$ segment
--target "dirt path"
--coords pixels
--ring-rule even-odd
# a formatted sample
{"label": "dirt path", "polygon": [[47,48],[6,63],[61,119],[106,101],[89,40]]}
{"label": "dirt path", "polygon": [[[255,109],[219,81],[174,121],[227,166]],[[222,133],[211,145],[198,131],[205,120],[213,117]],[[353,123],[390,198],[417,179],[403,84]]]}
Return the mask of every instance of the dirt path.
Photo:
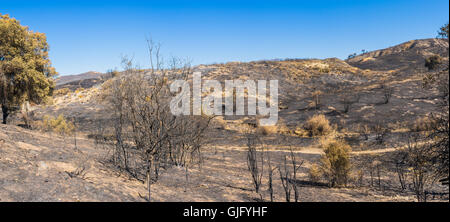
{"label": "dirt path", "polygon": [[[392,152],[393,152],[399,149],[397,148],[385,148],[381,149],[372,150],[358,151],[352,151],[351,154],[354,155],[378,154]],[[292,151],[293,153],[304,154],[312,154],[319,155],[323,154],[323,149],[319,148],[309,147],[305,147],[307,148],[296,148]],[[240,146],[213,146],[216,148],[220,150],[227,150],[242,151],[246,151],[247,149],[246,147]],[[271,148],[265,149],[265,151],[272,152],[286,152],[284,153],[292,152],[286,147],[281,147],[283,148],[275,149]]]}

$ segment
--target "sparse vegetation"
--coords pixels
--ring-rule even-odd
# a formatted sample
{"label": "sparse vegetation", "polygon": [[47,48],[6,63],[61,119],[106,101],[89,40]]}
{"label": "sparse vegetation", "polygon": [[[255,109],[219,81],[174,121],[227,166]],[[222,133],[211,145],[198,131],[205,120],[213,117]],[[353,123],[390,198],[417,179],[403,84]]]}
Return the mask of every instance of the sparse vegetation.
{"label": "sparse vegetation", "polygon": [[350,108],[353,104],[358,103],[360,98],[359,95],[354,95],[347,93],[341,97],[340,102],[343,104],[344,108],[343,112],[346,113],[348,113],[350,109]]}
{"label": "sparse vegetation", "polygon": [[308,131],[310,137],[320,136],[324,136],[329,134],[332,132],[332,128],[327,118],[323,115],[315,115],[312,117],[305,123],[303,128],[307,131]]}
{"label": "sparse vegetation", "polygon": [[292,186],[291,186],[289,181],[291,180],[291,173],[290,173],[288,161],[286,156],[283,156],[283,163],[278,167],[278,171],[280,176],[280,180],[284,191],[286,203],[291,201],[291,198]]}
{"label": "sparse vegetation", "polygon": [[371,128],[366,124],[359,124],[357,127],[357,129],[358,133],[364,137],[364,140],[368,140],[369,138],[370,133],[371,135]]}
{"label": "sparse vegetation", "polygon": [[258,126],[258,129],[259,133],[265,136],[270,135],[276,134],[278,132],[278,128],[275,124],[275,126]]}
{"label": "sparse vegetation", "polygon": [[[351,55],[347,61],[336,59],[280,59],[271,61],[235,62],[191,67],[188,62],[178,59],[166,60],[161,57],[159,45],[149,41],[150,61],[148,70],[135,66],[132,60],[123,58],[123,69],[110,71],[105,74],[90,72],[74,81],[71,77],[56,79],[58,90],[53,90],[50,79],[37,94],[47,96],[38,99],[40,104],[27,97],[35,94],[24,92],[23,100],[2,92],[14,99],[14,104],[0,101],[7,112],[8,125],[0,125],[0,178],[7,188],[17,186],[24,194],[8,189],[0,193],[0,200],[46,200],[153,201],[283,201],[289,202],[312,201],[448,201],[448,113],[448,58],[445,54],[448,42],[440,38],[410,41],[384,50]],[[173,116],[169,109],[169,103],[176,94],[170,90],[170,84],[176,80],[186,80],[190,84],[192,73],[199,70],[206,79],[226,80],[231,79],[280,79],[278,124],[274,126],[260,126],[256,120],[261,117],[225,116],[214,118],[205,114],[197,116]],[[0,47],[0,89],[6,90],[11,72],[4,73],[13,62],[2,58]],[[48,192],[40,199],[32,196],[43,191],[42,186],[51,186],[61,192]],[[448,25],[441,30],[443,38],[448,38]],[[75,144],[75,150],[68,146],[67,135]],[[30,80],[34,85],[42,76],[41,69],[37,79]],[[60,179],[68,181],[61,190]],[[0,25],[12,25],[3,20]]]}
{"label": "sparse vegetation", "polygon": [[412,177],[413,189],[419,202],[426,202],[427,200],[426,186],[431,182],[433,173],[432,169],[433,167],[431,159],[432,155],[427,147],[420,142],[420,136],[416,134],[411,136],[408,141],[407,154],[407,160],[410,167],[412,168],[411,173]]}
{"label": "sparse vegetation", "polygon": [[438,55],[434,55],[429,57],[425,59],[425,67],[428,68],[429,71],[435,70],[442,62],[442,60],[440,56]]}
{"label": "sparse vegetation", "polygon": [[[255,192],[261,195],[260,190],[260,189],[262,182],[262,178],[264,174],[264,150],[257,151],[256,147],[260,144],[260,140],[258,138],[255,134],[248,133],[247,136],[247,162],[248,170],[249,170],[251,174],[252,180],[255,190]],[[262,200],[262,195],[261,198]]]}
{"label": "sparse vegetation", "polygon": [[64,136],[67,135],[71,135],[74,131],[75,128],[73,123],[69,121],[62,114],[55,118],[47,115],[43,117],[42,124],[42,128],[44,131],[48,131],[57,133]]}
{"label": "sparse vegetation", "polygon": [[371,131],[375,133],[375,141],[379,144],[383,144],[385,140],[386,137],[390,131],[390,130],[386,125],[381,123],[382,124],[377,124],[373,126]]}
{"label": "sparse vegetation", "polygon": [[428,131],[432,130],[435,125],[436,124],[434,120],[429,118],[430,117],[426,116],[416,119],[416,120],[411,128],[412,133],[413,132],[417,132]]}
{"label": "sparse vegetation", "polygon": [[56,96],[63,96],[67,95],[72,91],[68,88],[60,88],[62,89],[58,89],[53,92],[53,95]]}
{"label": "sparse vegetation", "polygon": [[392,96],[393,92],[393,88],[389,86],[385,85],[383,87],[383,92],[384,104],[388,104]]}
{"label": "sparse vegetation", "polygon": [[158,180],[161,168],[168,168],[173,165],[185,167],[186,180],[188,180],[188,168],[197,163],[201,163],[201,149],[204,139],[204,134],[212,117],[200,116],[173,116],[169,109],[171,96],[168,78],[171,73],[178,73],[177,78],[186,78],[191,71],[188,64],[180,64],[178,60],[173,60],[169,70],[162,65],[159,45],[149,41],[149,49],[152,60],[152,69],[144,71],[132,66],[132,61],[124,59],[123,63],[125,68],[121,75],[111,80],[109,84],[105,89],[107,103],[114,112],[115,146],[113,150],[113,163],[119,166],[135,178],[144,180],[147,185],[147,195],[146,200],[151,201],[151,185]]}
{"label": "sparse vegetation", "polygon": [[350,158],[351,147],[342,141],[332,141],[325,146],[324,149],[325,154],[322,157],[320,161],[320,170],[322,174],[328,182],[331,187],[339,186],[343,185],[346,186],[348,180],[351,167]]}
{"label": "sparse vegetation", "polygon": [[315,90],[312,94],[313,100],[313,105],[315,109],[315,110],[319,110],[321,105],[321,102],[320,97],[323,93],[323,92],[319,90]]}
{"label": "sparse vegetation", "polygon": [[312,182],[316,183],[320,181],[323,176],[320,168],[318,164],[312,164],[309,170],[309,177]]}

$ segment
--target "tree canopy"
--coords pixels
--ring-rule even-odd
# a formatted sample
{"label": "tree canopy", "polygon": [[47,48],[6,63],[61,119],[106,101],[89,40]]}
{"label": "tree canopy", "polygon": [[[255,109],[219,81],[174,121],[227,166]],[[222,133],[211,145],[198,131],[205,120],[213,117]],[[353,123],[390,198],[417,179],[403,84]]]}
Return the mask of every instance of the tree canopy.
{"label": "tree canopy", "polygon": [[440,28],[440,30],[438,32],[438,37],[445,38],[443,39],[448,39],[449,37],[449,23],[446,24]]}
{"label": "tree canopy", "polygon": [[4,114],[4,123],[5,121],[5,110],[9,107],[18,105],[26,101],[37,103],[42,102],[44,98],[51,94],[55,85],[53,77],[58,74],[52,66],[48,55],[49,49],[45,34],[31,31],[28,27],[21,25],[19,21],[6,15],[0,14],[0,101]]}

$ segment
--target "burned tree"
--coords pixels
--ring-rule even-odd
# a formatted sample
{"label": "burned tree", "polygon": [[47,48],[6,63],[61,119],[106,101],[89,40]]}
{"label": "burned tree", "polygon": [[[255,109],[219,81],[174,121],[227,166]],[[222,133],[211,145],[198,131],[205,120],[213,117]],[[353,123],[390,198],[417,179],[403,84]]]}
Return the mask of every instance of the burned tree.
{"label": "burned tree", "polygon": [[[264,171],[264,148],[259,152],[257,151],[257,147],[260,142],[259,138],[254,134],[250,133],[247,133],[247,160],[248,170],[249,170],[251,174],[252,180],[255,190],[255,192],[261,195],[260,192],[261,183]],[[262,200],[262,195],[261,198]]]}
{"label": "burned tree", "polygon": [[283,162],[278,168],[279,174],[283,189],[284,189],[286,202],[290,202],[291,198],[291,196],[292,186],[291,186],[289,181],[291,180],[291,174],[289,170],[287,157],[286,156],[283,156]]}
{"label": "burned tree", "polygon": [[115,145],[114,146],[113,163],[133,176],[147,184],[148,194],[146,198],[149,202],[151,198],[151,184],[157,181],[161,170],[174,165],[186,167],[186,178],[188,178],[188,167],[195,163],[200,163],[201,159],[200,151],[204,141],[204,135],[212,117],[204,116],[175,116],[170,111],[170,101],[174,95],[170,90],[170,82],[176,79],[186,79],[191,73],[190,65],[174,58],[171,64],[165,65],[160,54],[160,47],[149,40],[149,48],[151,65],[151,69],[143,70],[133,66],[130,60],[124,59],[124,71],[118,74],[105,86],[106,102],[113,111]]}
{"label": "burned tree", "polygon": [[359,102],[360,97],[359,95],[355,95],[347,93],[343,95],[340,100],[340,103],[343,104],[344,108],[343,112],[346,113],[348,113],[352,105]]}

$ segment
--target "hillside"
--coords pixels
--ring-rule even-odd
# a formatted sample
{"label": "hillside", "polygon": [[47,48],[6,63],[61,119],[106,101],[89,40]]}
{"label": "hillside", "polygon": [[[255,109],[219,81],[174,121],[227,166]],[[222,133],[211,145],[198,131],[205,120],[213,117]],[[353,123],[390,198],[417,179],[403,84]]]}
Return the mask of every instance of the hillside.
{"label": "hillside", "polygon": [[[300,168],[298,183],[300,187],[301,201],[415,201],[413,191],[399,191],[398,177],[391,160],[395,152],[406,147],[409,131],[416,121],[435,111],[440,93],[435,89],[424,89],[423,78],[429,72],[423,67],[425,58],[437,54],[445,58],[448,64],[448,42],[438,39],[412,40],[389,48],[366,53],[344,61],[336,58],[324,59],[301,59],[277,61],[259,61],[244,63],[236,62],[223,64],[201,65],[193,67],[193,71],[200,71],[204,79],[213,79],[221,81],[236,79],[265,80],[279,79],[279,121],[275,129],[262,133],[262,138],[275,166],[281,165],[283,156],[290,154],[290,148],[303,163]],[[106,138],[113,134],[112,110],[105,106],[100,94],[111,78],[103,78],[101,73],[90,72],[74,76],[64,76],[58,79],[58,88],[71,88],[67,94],[55,96],[51,104],[32,106],[32,114],[35,124],[31,130],[15,126],[23,123],[19,113],[12,117],[9,125],[0,125],[0,201],[144,201],[145,185],[111,163],[111,149],[107,142],[99,143],[96,137]],[[162,177],[153,187],[155,201],[258,201],[259,196],[253,192],[247,164],[246,139],[243,133],[248,126],[257,126],[253,118],[243,116],[219,117],[215,118],[210,128],[206,133],[208,140],[203,150],[204,160],[202,165],[191,169],[189,182],[184,180],[184,169],[178,165],[165,169]],[[323,183],[311,183],[309,175],[310,166],[317,163],[323,151],[320,146],[321,138],[314,138],[303,135],[301,131],[302,126],[310,117],[322,113],[335,129],[332,136],[345,140],[352,148],[352,162],[362,175],[359,184],[343,188],[329,188]],[[61,136],[40,130],[39,126],[45,115],[56,116],[61,114],[77,123],[77,136]],[[448,201],[448,188],[434,183],[430,190],[434,193],[432,201]],[[378,186],[373,186],[373,170],[371,166],[378,161],[386,164]],[[388,129],[382,143],[377,143],[378,133],[373,131],[362,133],[362,127],[373,128],[379,126]],[[275,201],[284,201],[280,177],[275,178]],[[346,97],[355,100],[346,111],[343,102]],[[320,103],[315,105],[316,92],[320,92]],[[385,102],[387,88],[389,91],[389,101]],[[356,184],[356,175],[352,175],[352,183]],[[267,201],[267,190],[262,191]]]}
{"label": "hillside", "polygon": [[433,55],[439,55],[445,58],[448,54],[448,43],[445,39],[434,39],[413,40],[388,48],[365,53],[350,59],[347,59],[346,62],[351,65],[362,69],[366,69],[384,71],[395,70],[412,71],[416,69],[424,70],[424,63],[425,59]]}
{"label": "hillside", "polygon": [[89,88],[97,84],[101,83],[102,78],[105,74],[97,72],[92,71],[84,73],[75,75],[67,75],[61,76],[56,79],[56,89],[65,88],[69,88],[73,90],[77,88]]}

